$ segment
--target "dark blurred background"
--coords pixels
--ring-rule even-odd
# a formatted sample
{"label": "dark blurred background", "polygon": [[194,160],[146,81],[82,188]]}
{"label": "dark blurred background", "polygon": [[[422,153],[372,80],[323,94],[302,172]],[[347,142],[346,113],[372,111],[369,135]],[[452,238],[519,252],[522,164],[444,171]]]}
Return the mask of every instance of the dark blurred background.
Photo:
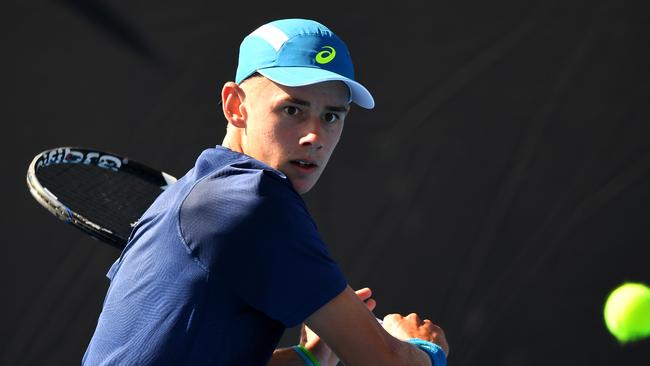
{"label": "dark blurred background", "polygon": [[[382,3],[349,1],[260,3],[204,1],[8,0],[0,15],[3,157],[12,161],[3,172],[2,228],[5,235],[0,273],[2,295],[0,361],[3,365],[78,365],[93,331],[108,284],[105,274],[120,252],[60,223],[32,199],[24,182],[29,161],[41,150],[70,144],[116,152],[181,177],[191,167],[201,150],[221,142],[226,128],[215,97],[222,84],[234,78],[238,46],[243,37],[258,26],[275,18],[304,17],[322,21],[346,41],[355,61],[358,79],[373,92],[378,106],[373,110],[352,109],[340,144],[318,186],[304,197],[325,239],[353,287],[371,286],[379,303],[376,314],[417,312],[445,328],[451,346],[450,365],[650,365],[650,340],[622,346],[606,331],[601,312],[608,292],[624,281],[650,282],[650,109],[650,19],[647,2],[638,0],[516,0],[433,2],[406,0]],[[283,339],[283,346],[297,342],[294,328]]]}

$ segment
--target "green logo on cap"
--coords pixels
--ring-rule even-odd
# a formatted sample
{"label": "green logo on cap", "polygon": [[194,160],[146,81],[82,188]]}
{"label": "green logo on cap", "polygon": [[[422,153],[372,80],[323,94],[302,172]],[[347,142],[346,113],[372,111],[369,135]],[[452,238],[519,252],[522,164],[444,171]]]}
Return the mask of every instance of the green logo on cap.
{"label": "green logo on cap", "polygon": [[322,64],[326,64],[330,62],[334,59],[336,55],[336,51],[333,47],[329,46],[325,46],[321,48],[325,50],[323,50],[317,53],[315,59],[317,63]]}

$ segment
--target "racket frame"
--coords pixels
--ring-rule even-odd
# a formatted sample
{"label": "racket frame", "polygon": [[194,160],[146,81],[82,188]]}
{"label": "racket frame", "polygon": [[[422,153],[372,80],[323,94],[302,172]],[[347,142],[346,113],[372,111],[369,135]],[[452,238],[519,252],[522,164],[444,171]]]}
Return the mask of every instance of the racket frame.
{"label": "racket frame", "polygon": [[[92,237],[122,249],[126,244],[125,240],[112,231],[72,210],[59,200],[55,195],[42,185],[36,175],[39,168],[52,164],[92,164],[100,167],[117,171],[128,166],[130,171],[137,171],[148,176],[155,176],[160,175],[166,184],[160,186],[163,190],[177,181],[175,177],[162,171],[158,171],[138,162],[132,161],[117,154],[81,147],[58,147],[42,151],[34,157],[28,168],[26,180],[30,192],[37,202],[59,219],[83,231]],[[72,153],[78,153],[83,154],[83,161],[64,161]],[[99,163],[104,156],[103,166]]]}

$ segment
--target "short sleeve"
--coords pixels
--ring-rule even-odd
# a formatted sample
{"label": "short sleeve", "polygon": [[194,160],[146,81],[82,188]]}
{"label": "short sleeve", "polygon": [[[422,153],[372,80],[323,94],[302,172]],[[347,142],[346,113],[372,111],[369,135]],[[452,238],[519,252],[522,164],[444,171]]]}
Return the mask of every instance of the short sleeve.
{"label": "short sleeve", "polygon": [[236,174],[204,180],[195,187],[183,203],[180,213],[180,224],[182,235],[190,251],[210,269],[211,276],[218,276],[229,284],[234,292],[247,304],[289,327],[297,325],[344,290],[347,282],[322,240],[316,226],[303,201],[285,178],[272,171],[243,169]]}

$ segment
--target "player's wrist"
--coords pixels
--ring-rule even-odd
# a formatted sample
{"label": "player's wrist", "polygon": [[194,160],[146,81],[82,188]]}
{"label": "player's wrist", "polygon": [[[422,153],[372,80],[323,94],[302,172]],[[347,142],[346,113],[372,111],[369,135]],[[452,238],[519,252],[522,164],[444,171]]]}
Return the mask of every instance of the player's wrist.
{"label": "player's wrist", "polygon": [[445,352],[441,347],[434,343],[430,342],[417,338],[413,338],[405,340],[409,343],[415,346],[422,351],[427,354],[431,362],[431,366],[446,366],[447,362]]}
{"label": "player's wrist", "polygon": [[321,362],[308,348],[303,345],[298,345],[291,347],[305,363],[308,366],[320,366]]}

